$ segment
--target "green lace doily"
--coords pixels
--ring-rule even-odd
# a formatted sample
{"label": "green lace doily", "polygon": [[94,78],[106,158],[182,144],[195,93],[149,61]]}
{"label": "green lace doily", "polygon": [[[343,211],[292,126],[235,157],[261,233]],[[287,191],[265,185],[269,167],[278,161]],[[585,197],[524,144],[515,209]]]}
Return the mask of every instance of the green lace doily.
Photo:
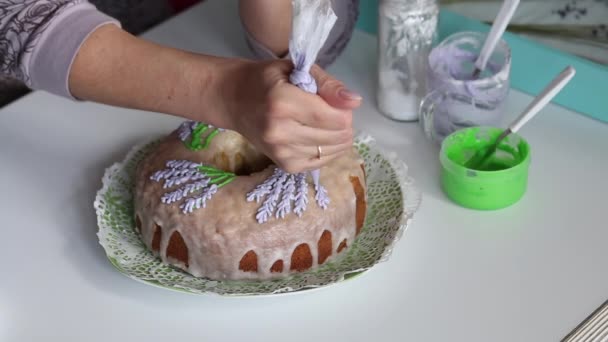
{"label": "green lace doily", "polygon": [[202,278],[197,278],[163,263],[149,252],[134,229],[133,197],[135,167],[158,143],[158,139],[136,147],[127,155],[124,161],[113,165],[107,169],[103,178],[103,187],[98,191],[94,204],[97,214],[99,230],[98,236],[109,260],[118,270],[131,278],[154,286],[197,294],[212,293],[222,295],[271,295],[313,289],[336,283],[353,277],[388,259],[396,242],[402,235],[411,220],[421,201],[421,195],[413,185],[413,180],[407,175],[407,166],[392,153],[383,152],[369,135],[361,133],[355,137],[355,145],[365,162],[368,191],[368,201],[366,221],[361,233],[350,248],[338,258],[314,270],[304,272],[281,279],[262,281],[214,281]]}

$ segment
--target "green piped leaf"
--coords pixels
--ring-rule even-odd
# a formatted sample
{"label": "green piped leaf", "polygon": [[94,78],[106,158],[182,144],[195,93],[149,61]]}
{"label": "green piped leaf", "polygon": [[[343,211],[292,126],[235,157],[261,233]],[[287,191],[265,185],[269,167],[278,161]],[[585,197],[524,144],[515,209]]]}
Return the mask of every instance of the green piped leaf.
{"label": "green piped leaf", "polygon": [[219,132],[219,131],[217,128],[213,130],[206,138],[203,145],[203,148],[207,148],[209,145],[211,141]]}
{"label": "green piped leaf", "polygon": [[[209,133],[209,130],[211,126],[204,123],[197,123],[197,124],[190,135],[190,137],[184,141],[184,145],[189,149],[195,151],[208,148],[212,140],[221,130],[214,128]],[[208,132],[207,136],[203,136]]]}
{"label": "green piped leaf", "polygon": [[233,173],[221,170],[211,166],[198,166],[198,170],[210,179],[210,184],[215,184],[219,187],[221,187],[228,184],[236,178],[236,175]]}

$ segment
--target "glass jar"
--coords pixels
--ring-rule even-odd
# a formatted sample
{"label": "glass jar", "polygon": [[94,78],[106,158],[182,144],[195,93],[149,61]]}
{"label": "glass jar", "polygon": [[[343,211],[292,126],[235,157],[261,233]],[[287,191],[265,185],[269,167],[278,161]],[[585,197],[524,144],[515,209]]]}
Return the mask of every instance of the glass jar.
{"label": "glass jar", "polygon": [[459,32],[448,37],[433,49],[429,56],[429,66],[427,70],[427,83],[428,93],[421,103],[420,110],[421,125],[428,138],[440,144],[444,138],[459,129],[475,126],[491,126],[495,127],[501,124],[505,115],[505,108],[510,86],[511,52],[506,41],[500,40],[493,52],[484,71],[477,77],[473,79],[474,64],[486,39],[486,35],[478,32]]}
{"label": "glass jar", "polygon": [[418,119],[418,109],[426,88],[425,81],[428,62],[428,55],[436,37],[439,8],[436,0],[380,0],[379,6],[378,35],[378,76],[377,99],[378,109],[389,118],[401,121],[414,121]]}

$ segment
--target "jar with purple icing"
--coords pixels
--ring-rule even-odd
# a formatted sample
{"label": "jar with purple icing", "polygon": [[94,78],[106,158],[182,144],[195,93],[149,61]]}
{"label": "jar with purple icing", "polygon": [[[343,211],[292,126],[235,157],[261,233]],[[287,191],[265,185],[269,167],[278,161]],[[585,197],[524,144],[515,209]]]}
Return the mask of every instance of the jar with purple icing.
{"label": "jar with purple icing", "polygon": [[429,55],[429,67],[427,71],[427,93],[420,106],[419,117],[425,134],[433,141],[441,143],[445,137],[459,129],[474,126],[498,126],[504,117],[506,101],[509,91],[510,84],[511,52],[507,43],[503,39],[499,42],[489,60],[486,68],[477,78],[473,78],[475,63],[486,37],[484,33],[472,32],[460,32],[450,36],[433,49]]}

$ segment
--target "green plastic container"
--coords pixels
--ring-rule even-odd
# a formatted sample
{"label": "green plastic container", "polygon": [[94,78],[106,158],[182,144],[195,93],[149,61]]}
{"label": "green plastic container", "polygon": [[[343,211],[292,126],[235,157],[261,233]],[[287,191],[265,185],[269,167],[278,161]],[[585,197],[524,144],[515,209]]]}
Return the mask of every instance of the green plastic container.
{"label": "green plastic container", "polygon": [[493,143],[503,130],[498,128],[486,127],[472,127],[457,131],[446,137],[442,143],[440,155],[442,189],[451,200],[460,205],[469,208],[483,210],[493,210],[507,207],[519,201],[526,192],[530,159],[530,148],[527,142],[520,136],[516,134],[511,134],[503,140],[496,151],[482,169],[470,169],[463,166],[477,151],[486,149]]}

